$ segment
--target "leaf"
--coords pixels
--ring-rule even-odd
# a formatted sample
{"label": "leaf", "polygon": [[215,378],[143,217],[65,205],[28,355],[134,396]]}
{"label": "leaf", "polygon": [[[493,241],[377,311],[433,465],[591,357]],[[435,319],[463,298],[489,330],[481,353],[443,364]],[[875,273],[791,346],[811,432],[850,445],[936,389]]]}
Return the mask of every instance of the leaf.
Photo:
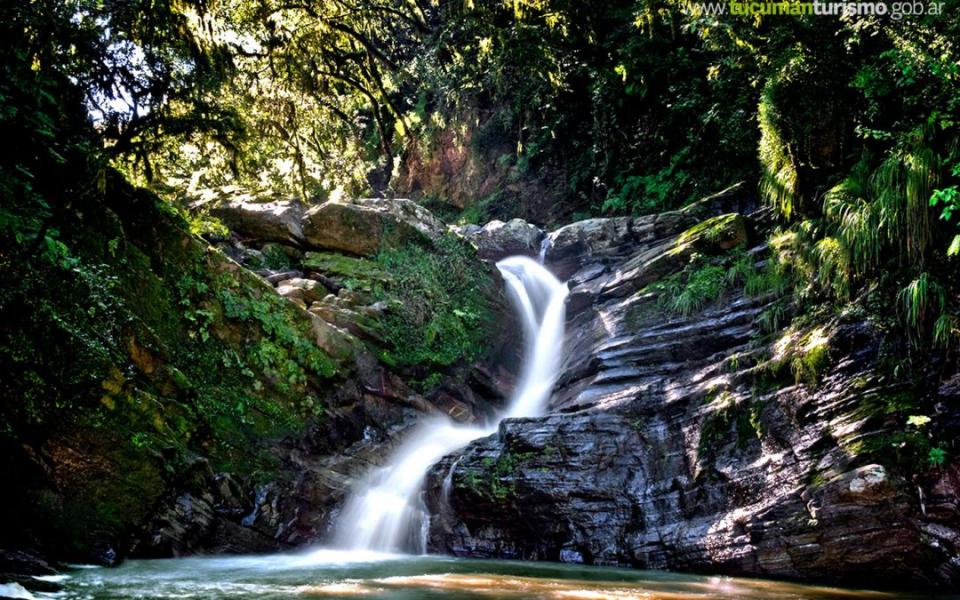
{"label": "leaf", "polygon": [[941,466],[945,463],[946,457],[946,451],[941,448],[937,447],[938,448],[930,448],[928,456],[929,462],[934,466]]}
{"label": "leaf", "polygon": [[952,256],[957,255],[960,251],[960,235],[955,235],[950,245],[947,250],[947,255]]}

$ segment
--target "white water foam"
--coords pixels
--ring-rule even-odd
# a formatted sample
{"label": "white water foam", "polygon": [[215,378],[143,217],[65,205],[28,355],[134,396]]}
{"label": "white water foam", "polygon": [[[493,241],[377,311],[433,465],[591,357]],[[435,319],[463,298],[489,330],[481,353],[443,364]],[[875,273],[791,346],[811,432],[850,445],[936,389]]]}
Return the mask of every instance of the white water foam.
{"label": "white water foam", "polygon": [[429,518],[420,494],[427,471],[434,463],[473,440],[495,433],[500,418],[538,417],[543,414],[559,374],[563,346],[567,286],[559,281],[540,263],[528,257],[517,256],[504,259],[497,263],[523,327],[524,360],[522,373],[506,410],[495,423],[485,426],[458,425],[446,419],[434,419],[421,424],[403,441],[384,466],[368,474],[348,500],[337,526],[334,541],[336,547],[377,552],[426,552],[425,533]]}

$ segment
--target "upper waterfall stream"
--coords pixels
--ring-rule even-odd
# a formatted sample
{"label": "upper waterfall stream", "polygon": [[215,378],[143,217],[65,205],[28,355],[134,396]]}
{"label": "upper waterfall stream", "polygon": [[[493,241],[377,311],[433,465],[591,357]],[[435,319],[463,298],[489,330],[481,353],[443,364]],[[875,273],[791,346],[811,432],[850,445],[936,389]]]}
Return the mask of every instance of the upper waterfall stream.
{"label": "upper waterfall stream", "polygon": [[336,528],[334,540],[337,547],[388,552],[425,552],[428,515],[421,498],[421,491],[428,469],[444,456],[466,445],[472,440],[492,434],[501,419],[537,416],[543,414],[559,374],[564,334],[566,284],[559,281],[540,263],[524,255],[502,259],[497,265],[504,279],[507,291],[522,323],[524,346],[522,371],[508,405],[497,421],[483,426],[459,425],[441,417],[421,424],[398,446],[385,465],[368,474],[349,498]]}

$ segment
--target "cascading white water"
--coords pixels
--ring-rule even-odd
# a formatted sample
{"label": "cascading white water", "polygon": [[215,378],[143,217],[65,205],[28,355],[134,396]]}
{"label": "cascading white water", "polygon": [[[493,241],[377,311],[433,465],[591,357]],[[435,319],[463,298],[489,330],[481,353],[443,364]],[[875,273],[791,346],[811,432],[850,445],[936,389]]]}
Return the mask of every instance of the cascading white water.
{"label": "cascading white water", "polygon": [[[389,552],[405,551],[424,552],[426,527],[429,518],[420,495],[425,476],[430,467],[444,456],[476,439],[496,432],[497,422],[485,427],[462,426],[443,419],[435,419],[422,424],[405,439],[383,467],[369,474],[349,498],[336,528],[335,545],[343,548]],[[564,333],[566,284],[560,282],[540,263],[524,255],[501,260],[497,265],[507,285],[508,293],[517,310],[524,329],[524,363],[517,387],[502,418],[539,416],[543,413],[559,374]]]}
{"label": "cascading white water", "polygon": [[561,283],[541,264],[523,255],[500,260],[497,265],[503,276],[512,300],[518,308],[524,328],[525,352],[522,373],[517,387],[513,394],[505,418],[540,416],[543,411],[559,375],[564,334],[565,304],[568,290],[565,283]]}

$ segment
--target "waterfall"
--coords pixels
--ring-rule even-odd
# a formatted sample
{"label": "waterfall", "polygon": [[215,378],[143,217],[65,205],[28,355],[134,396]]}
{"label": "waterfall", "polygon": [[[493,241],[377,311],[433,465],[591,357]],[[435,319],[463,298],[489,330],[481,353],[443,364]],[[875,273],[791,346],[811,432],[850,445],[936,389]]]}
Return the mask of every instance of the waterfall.
{"label": "waterfall", "polygon": [[425,476],[430,467],[444,456],[467,445],[470,441],[495,433],[499,419],[538,416],[543,414],[559,374],[564,333],[566,284],[560,282],[538,262],[525,256],[504,258],[497,264],[523,327],[524,362],[517,386],[505,411],[496,422],[486,426],[458,425],[446,419],[432,419],[419,425],[395,450],[384,467],[376,469],[367,475],[348,499],[333,536],[335,545],[342,548],[388,552],[426,552],[425,533],[429,518],[421,494]]}
{"label": "waterfall", "polygon": [[525,350],[522,373],[505,416],[510,418],[540,416],[543,412],[559,375],[564,334],[565,302],[568,290],[565,283],[561,283],[541,264],[523,256],[505,258],[497,263],[506,283],[510,297],[520,313],[524,329]]}

